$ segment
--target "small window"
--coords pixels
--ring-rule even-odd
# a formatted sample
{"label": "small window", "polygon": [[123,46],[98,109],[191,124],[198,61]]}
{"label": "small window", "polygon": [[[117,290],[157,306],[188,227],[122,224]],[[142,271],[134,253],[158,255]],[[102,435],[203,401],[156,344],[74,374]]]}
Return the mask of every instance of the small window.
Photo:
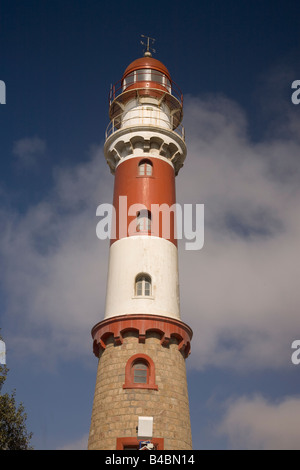
{"label": "small window", "polygon": [[151,231],[151,213],[147,210],[142,210],[138,212],[137,213],[137,222],[136,231],[139,232],[147,232]]}
{"label": "small window", "polygon": [[139,173],[138,171],[139,176],[152,176],[152,169],[153,171],[152,162],[149,160],[142,160],[139,164]]}
{"label": "small window", "polygon": [[140,389],[142,388],[147,389],[158,390],[158,386],[155,382],[155,366],[153,361],[150,356],[143,354],[139,353],[130,357],[127,362],[125,368],[125,382],[122,387],[125,389],[130,388],[128,389],[135,388]]}
{"label": "small window", "polygon": [[138,296],[151,296],[151,280],[150,276],[143,274],[142,275],[138,275],[136,278],[135,289],[135,295]]}
{"label": "small window", "polygon": [[144,362],[135,362],[132,368],[133,374],[133,382],[136,383],[144,383],[144,384],[148,383],[148,367],[146,363]]}

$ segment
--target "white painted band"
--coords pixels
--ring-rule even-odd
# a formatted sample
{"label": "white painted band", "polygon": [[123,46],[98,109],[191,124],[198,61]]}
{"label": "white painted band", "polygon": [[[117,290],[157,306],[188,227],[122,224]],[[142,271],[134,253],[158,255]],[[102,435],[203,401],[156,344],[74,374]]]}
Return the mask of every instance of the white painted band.
{"label": "white painted band", "polygon": [[[171,242],[160,237],[142,236],[133,236],[127,238],[123,238],[113,243],[110,248],[106,301],[105,318],[127,314],[146,314],[163,315],[180,320],[180,312],[178,266],[178,256],[177,247]],[[151,276],[151,294],[146,296],[136,296],[135,283],[136,276],[141,273]]]}

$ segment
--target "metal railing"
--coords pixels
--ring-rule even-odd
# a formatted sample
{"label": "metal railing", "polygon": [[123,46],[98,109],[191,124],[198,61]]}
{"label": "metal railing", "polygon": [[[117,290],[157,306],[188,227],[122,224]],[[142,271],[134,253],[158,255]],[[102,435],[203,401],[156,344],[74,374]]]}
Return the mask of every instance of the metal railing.
{"label": "metal railing", "polygon": [[[137,78],[125,84],[125,80],[128,79],[128,76],[112,85],[109,94],[109,105],[122,94],[134,90],[155,90],[161,93],[165,92],[175,98],[179,102],[182,107],[183,103],[183,95],[180,89],[177,84],[173,81],[168,79],[164,76],[167,81],[166,84],[159,80],[152,79],[152,77],[157,75],[157,79],[162,77],[161,73],[151,70],[151,78],[149,79],[141,79],[137,74]],[[149,87],[141,86],[135,86],[140,83],[144,83],[146,82],[159,85],[157,87],[153,86]]]}

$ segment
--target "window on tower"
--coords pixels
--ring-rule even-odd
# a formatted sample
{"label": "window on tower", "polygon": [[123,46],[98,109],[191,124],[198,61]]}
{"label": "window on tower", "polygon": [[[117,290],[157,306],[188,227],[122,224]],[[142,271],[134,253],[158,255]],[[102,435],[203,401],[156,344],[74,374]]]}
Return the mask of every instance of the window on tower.
{"label": "window on tower", "polygon": [[152,290],[151,279],[149,275],[144,274],[140,274],[136,277],[135,284],[135,295],[140,297],[144,297],[151,296],[152,294]]}
{"label": "window on tower", "polygon": [[148,383],[148,365],[144,362],[139,361],[135,362],[132,368],[133,382],[136,383]]}
{"label": "window on tower", "polygon": [[147,232],[151,231],[151,215],[150,211],[146,210],[142,210],[138,212],[137,213],[137,220],[136,231],[139,232]]}
{"label": "window on tower", "polygon": [[138,171],[138,175],[141,176],[152,176],[153,170],[153,166],[151,161],[149,160],[141,160],[139,163]]}
{"label": "window on tower", "polygon": [[[116,450],[124,450],[122,451],[129,450],[139,450],[140,448],[140,441],[136,438],[138,437],[121,437],[117,438],[116,446]],[[152,437],[151,442],[154,446],[155,451],[156,450],[164,450],[164,438],[158,438]]]}
{"label": "window on tower", "polygon": [[157,390],[158,388],[155,382],[155,366],[153,360],[147,355],[140,353],[138,353],[129,358],[126,364],[125,371],[125,382],[122,388],[145,388]]}

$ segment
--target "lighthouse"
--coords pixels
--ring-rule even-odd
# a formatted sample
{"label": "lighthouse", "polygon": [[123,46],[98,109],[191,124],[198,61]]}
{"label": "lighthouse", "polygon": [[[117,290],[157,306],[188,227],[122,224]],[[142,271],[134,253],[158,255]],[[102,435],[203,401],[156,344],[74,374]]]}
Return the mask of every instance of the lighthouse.
{"label": "lighthouse", "polygon": [[186,158],[186,144],[182,125],[183,111],[183,98],[180,90],[173,81],[167,67],[160,61],[152,57],[149,42],[143,57],[138,58],[128,65],[120,81],[111,87],[109,95],[109,124],[105,134],[104,154],[114,179],[114,192],[113,199],[114,215],[111,233],[105,310],[103,319],[92,328],[93,350],[98,360],[98,366],[88,445],[89,450],[121,450],[138,449],[142,446],[159,450],[187,450],[192,448],[189,405],[185,362],[190,353],[192,330],[181,318],[179,291],[178,252],[177,245],[175,180]]}

